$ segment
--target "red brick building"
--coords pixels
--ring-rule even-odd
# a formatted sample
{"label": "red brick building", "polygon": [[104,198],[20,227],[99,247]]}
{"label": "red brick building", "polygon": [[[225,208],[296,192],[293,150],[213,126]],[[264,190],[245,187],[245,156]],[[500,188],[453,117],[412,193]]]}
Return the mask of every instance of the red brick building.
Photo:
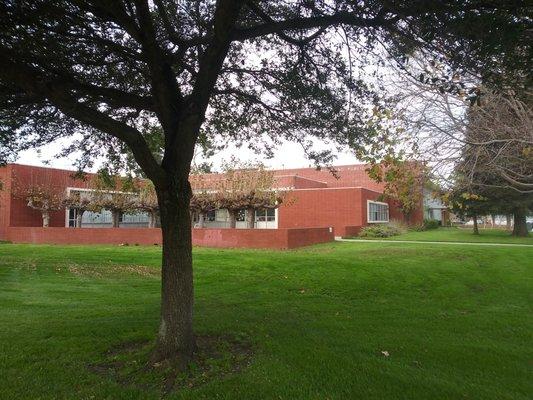
{"label": "red brick building", "polygon": [[[384,186],[370,179],[365,170],[365,165],[335,166],[337,178],[328,170],[318,170],[311,168],[276,170],[274,174],[277,188],[289,190],[288,201],[276,210],[257,210],[255,217],[256,228],[274,229],[332,227],[336,236],[347,236],[355,234],[360,227],[373,223],[386,222],[393,219],[403,219],[402,215],[395,205],[380,198]],[[95,176],[89,173],[86,180],[76,179],[72,171],[15,164],[10,164],[0,168],[0,180],[3,184],[3,189],[0,193],[0,240],[8,239],[7,233],[10,227],[42,227],[42,220],[40,212],[29,207],[25,200],[16,196],[16,186],[33,185],[46,185],[68,192],[74,190],[89,190],[90,181]],[[50,227],[70,227],[75,217],[71,211],[63,209],[51,213]],[[103,227],[110,226],[109,215],[88,213],[83,218],[82,227]],[[227,228],[227,213],[222,210],[216,210],[207,217],[207,228]],[[140,215],[125,215],[119,226],[123,227],[138,228],[145,226],[146,222]],[[421,222],[423,218],[423,203],[411,217],[413,223]],[[243,227],[244,221],[240,226],[238,221],[237,227]]]}

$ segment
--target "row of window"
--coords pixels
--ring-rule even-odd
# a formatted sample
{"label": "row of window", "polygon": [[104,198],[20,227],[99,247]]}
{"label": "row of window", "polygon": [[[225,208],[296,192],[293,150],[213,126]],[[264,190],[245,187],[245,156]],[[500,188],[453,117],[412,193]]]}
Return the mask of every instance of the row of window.
{"label": "row of window", "polygon": [[[389,222],[389,207],[387,203],[368,201],[368,223]],[[112,221],[112,216],[110,211],[104,210],[100,213],[90,212],[83,213],[82,224],[110,224]],[[228,210],[223,209],[218,209],[207,212],[205,217],[206,221],[213,222],[225,222],[229,220]],[[123,214],[120,221],[121,223],[142,224],[148,223],[148,215],[144,213],[138,213],[134,214]],[[276,214],[274,209],[263,209],[255,211],[255,222],[270,222],[276,220]],[[76,209],[69,209],[69,226],[75,226],[76,222]],[[236,220],[242,223],[246,218],[246,210],[242,209],[237,211]],[[198,215],[194,215],[194,221],[198,221]]]}
{"label": "row of window", "polygon": [[[103,210],[102,212],[98,213],[86,211],[82,217],[82,224],[112,224],[112,216],[111,212],[107,210]],[[143,224],[148,223],[149,219],[148,215],[144,213],[138,213],[134,214],[121,214],[120,223]],[[229,220],[229,216],[227,210],[223,209],[209,211],[206,215],[205,220],[212,222],[225,222]],[[264,209],[255,211],[255,222],[267,222],[276,220],[274,209]],[[76,224],[77,210],[73,209],[69,209],[69,226],[73,228]],[[246,210],[238,210],[236,220],[241,222],[245,221],[246,214]],[[194,215],[194,221],[198,221],[198,215]]]}
{"label": "row of window", "polygon": [[[83,213],[82,218],[82,224],[86,225],[89,224],[93,224],[97,225],[102,224],[112,224],[112,214],[109,210],[104,210],[99,213],[87,211]],[[136,213],[134,214],[122,214],[120,219],[120,223],[131,224],[147,224],[149,220],[148,214],[144,213]],[[77,209],[69,209],[69,227],[73,227],[76,225],[77,213]]]}
{"label": "row of window", "polygon": [[[213,210],[206,213],[205,220],[211,222],[225,222],[229,220],[228,210],[224,209],[216,209],[218,210]],[[275,213],[275,209],[262,209],[255,211],[255,221],[257,222],[276,221]],[[245,221],[246,217],[246,210],[242,209],[237,211],[236,216],[236,221],[241,222]],[[198,215],[194,215],[193,221],[198,221]]]}

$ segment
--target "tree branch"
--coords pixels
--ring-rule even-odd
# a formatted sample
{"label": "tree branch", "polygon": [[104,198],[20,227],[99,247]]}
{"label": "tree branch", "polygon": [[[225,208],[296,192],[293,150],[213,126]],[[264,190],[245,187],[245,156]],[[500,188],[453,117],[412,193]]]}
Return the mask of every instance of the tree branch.
{"label": "tree branch", "polygon": [[70,90],[56,81],[48,79],[36,68],[20,63],[14,62],[9,59],[4,59],[0,66],[0,75],[4,80],[14,82],[29,95],[47,99],[64,114],[94,128],[117,138],[124,142],[131,150],[137,162],[146,173],[150,179],[156,182],[160,182],[164,179],[161,168],[153,156],[142,134],[136,129],[78,101],[76,97],[72,95]]}

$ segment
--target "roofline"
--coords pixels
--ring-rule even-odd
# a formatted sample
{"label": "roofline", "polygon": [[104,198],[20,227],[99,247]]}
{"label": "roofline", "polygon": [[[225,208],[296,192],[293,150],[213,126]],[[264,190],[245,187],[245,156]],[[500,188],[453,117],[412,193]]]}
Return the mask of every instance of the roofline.
{"label": "roofline", "polygon": [[[34,168],[59,171],[65,172],[76,173],[79,171],[75,170],[67,169],[53,167],[43,166],[38,166],[25,164],[15,163],[7,163],[6,166],[17,166]],[[96,175],[96,173],[94,172],[88,172],[82,171],[83,173],[88,174]]]}
{"label": "roofline", "polygon": [[[41,166],[25,164],[14,162],[12,163],[8,163],[4,166],[19,166],[35,168],[44,169],[51,169],[55,170],[75,173],[77,170],[45,166]],[[325,170],[327,168],[322,168],[318,170],[314,167],[295,167],[297,168],[273,169],[267,169],[267,170],[275,173],[278,172],[284,172],[294,170],[314,170],[320,172]],[[324,183],[328,182],[321,181],[306,177],[295,174],[288,173],[283,175],[277,175],[277,177],[288,176],[296,176],[300,178],[314,181]],[[360,163],[358,164],[353,164],[337,165],[331,167],[333,168],[339,168],[361,166],[368,165],[364,163]],[[224,172],[214,172],[210,173],[200,174],[194,174],[197,175],[224,175]],[[84,173],[91,174],[97,174],[94,172],[87,172],[83,171]]]}
{"label": "roofline", "polygon": [[382,194],[384,193],[373,189],[370,189],[366,187],[358,186],[344,186],[342,187],[333,187],[313,188],[312,188],[291,189],[292,192],[299,191],[303,191],[324,190],[337,190],[356,189],[365,190],[373,192],[378,194]]}
{"label": "roofline", "polygon": [[[273,176],[276,178],[293,177],[319,183],[327,184],[327,182],[323,181],[321,181],[306,177],[295,174],[287,174],[285,175],[277,175]],[[271,172],[275,172],[278,170],[274,170]]]}

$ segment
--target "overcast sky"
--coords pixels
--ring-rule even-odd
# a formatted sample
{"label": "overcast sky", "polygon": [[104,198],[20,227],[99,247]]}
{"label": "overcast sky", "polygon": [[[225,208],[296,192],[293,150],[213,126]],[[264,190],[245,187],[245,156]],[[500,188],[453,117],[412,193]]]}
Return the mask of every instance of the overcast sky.
{"label": "overcast sky", "polygon": [[[275,156],[271,159],[258,156],[250,150],[244,147],[238,149],[231,145],[225,150],[208,160],[213,163],[215,168],[218,168],[222,160],[229,160],[233,155],[242,161],[263,161],[268,167],[277,169],[305,167],[311,166],[310,161],[306,159],[304,152],[299,144],[286,142],[274,151]],[[41,166],[46,166],[67,169],[72,169],[76,158],[75,154],[68,158],[56,158],[55,156],[67,142],[66,140],[52,145],[45,146],[37,150],[30,150],[20,153],[16,162],[22,164]],[[353,153],[347,152],[342,153],[336,153],[337,158],[334,164],[339,165],[353,164],[358,162]],[[330,148],[323,144],[317,143],[316,149],[323,149]],[[97,163],[92,171],[86,172],[94,172],[99,166]],[[199,157],[197,161],[203,161]]]}

